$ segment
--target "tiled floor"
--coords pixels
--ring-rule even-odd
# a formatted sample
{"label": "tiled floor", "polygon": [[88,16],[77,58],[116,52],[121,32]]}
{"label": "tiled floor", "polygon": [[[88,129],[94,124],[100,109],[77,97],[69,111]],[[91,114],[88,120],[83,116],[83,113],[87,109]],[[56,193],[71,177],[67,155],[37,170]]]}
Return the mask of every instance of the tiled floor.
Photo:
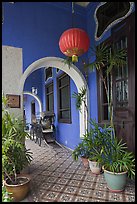
{"label": "tiled floor", "polygon": [[26,144],[27,148],[30,148],[33,153],[33,160],[29,168],[29,173],[31,177],[31,189],[27,197],[24,201],[29,202],[135,202],[135,182],[128,180],[126,188],[124,192],[120,193],[114,193],[110,192],[107,188],[106,182],[105,182],[103,173],[99,175],[93,174],[89,168],[85,168],[80,159],[77,163],[72,159],[71,152],[65,148],[62,148],[56,145],[50,149],[43,141],[41,147],[33,141],[27,139]]}

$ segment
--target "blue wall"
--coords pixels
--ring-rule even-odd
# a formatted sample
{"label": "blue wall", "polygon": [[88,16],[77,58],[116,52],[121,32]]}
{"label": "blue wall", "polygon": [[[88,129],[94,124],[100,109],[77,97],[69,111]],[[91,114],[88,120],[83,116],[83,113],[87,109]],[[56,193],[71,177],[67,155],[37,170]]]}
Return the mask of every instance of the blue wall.
{"label": "blue wall", "polygon": [[25,98],[24,102],[25,110],[25,115],[27,127],[28,125],[30,129],[31,125],[30,127],[31,122],[31,102],[33,101],[35,104],[35,108],[36,116],[39,116],[39,105],[36,99],[33,97],[29,95],[25,94],[24,97]]}
{"label": "blue wall", "polygon": [[[24,70],[33,62],[43,57],[50,56],[64,57],[60,50],[58,45],[60,36],[64,31],[72,26],[71,2],[17,2],[12,4],[5,2],[7,3],[3,3],[4,15],[4,22],[2,26],[2,45],[9,45],[23,48],[23,68]],[[86,29],[86,10],[82,10],[78,9],[79,10],[78,14],[76,11],[74,21],[76,26],[80,28]]]}
{"label": "blue wall", "polygon": [[[72,13],[71,2],[15,2],[13,5],[7,2],[3,2],[4,16],[4,22],[2,26],[2,44],[5,45],[17,47],[21,47],[23,51],[23,71],[25,71],[28,66],[35,61],[41,58],[49,56],[66,58],[61,52],[59,48],[59,39],[62,33],[67,29],[72,27]],[[71,97],[71,106],[72,124],[68,124],[58,123],[57,114],[57,96],[55,90],[54,95],[54,110],[56,115],[56,119],[55,124],[57,128],[56,135],[57,141],[73,149],[77,144],[80,140],[79,129],[79,113],[76,109],[75,103],[75,99]],[[31,91],[32,86],[36,87],[38,91],[38,95],[41,100],[43,104],[43,111],[46,109],[45,104],[45,88],[44,73],[44,69],[39,69],[28,76],[25,82],[24,87],[24,91]],[[86,30],[87,26],[86,19],[86,9],[76,5],[74,7],[75,11],[74,20],[74,26]],[[27,99],[24,104],[26,111],[27,122],[30,122],[30,104],[33,97],[27,95]],[[73,81],[71,79],[71,95],[77,91],[76,87]],[[54,88],[56,91],[56,73],[54,68]],[[38,113],[38,105],[36,102],[37,111]],[[86,58],[87,54],[82,55]],[[76,66],[80,67],[79,66],[79,61]]]}

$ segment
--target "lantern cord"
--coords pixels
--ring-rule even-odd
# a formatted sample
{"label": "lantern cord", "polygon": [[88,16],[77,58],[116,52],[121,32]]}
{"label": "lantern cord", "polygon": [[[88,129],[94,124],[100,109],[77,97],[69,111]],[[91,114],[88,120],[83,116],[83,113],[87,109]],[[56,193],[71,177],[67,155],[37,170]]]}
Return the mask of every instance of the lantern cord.
{"label": "lantern cord", "polygon": [[74,2],[72,2],[72,28],[74,28]]}

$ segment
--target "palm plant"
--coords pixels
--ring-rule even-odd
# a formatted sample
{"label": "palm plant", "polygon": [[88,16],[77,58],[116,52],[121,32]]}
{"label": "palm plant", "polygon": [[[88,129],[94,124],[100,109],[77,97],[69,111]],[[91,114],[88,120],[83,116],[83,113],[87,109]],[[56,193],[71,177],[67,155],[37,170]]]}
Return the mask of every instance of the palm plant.
{"label": "palm plant", "polygon": [[106,170],[117,173],[123,172],[127,172],[128,176],[128,177],[133,178],[135,175],[135,160],[134,156],[132,152],[128,152],[127,149],[126,143],[123,143],[122,138],[119,142],[116,136],[113,140],[113,142],[111,139],[109,146],[107,145],[105,145],[103,150],[104,158],[102,156],[102,160],[104,167],[104,169],[108,169]]}
{"label": "palm plant", "polygon": [[[96,69],[100,76],[103,82],[106,93],[108,104],[109,111],[110,115],[110,126],[113,132],[111,132],[111,138],[103,145],[101,150],[100,152],[96,149],[94,147],[94,156],[104,167],[104,169],[117,173],[121,172],[126,171],[129,177],[131,178],[135,176],[135,160],[134,156],[132,152],[128,152],[127,149],[126,143],[125,142],[124,144],[122,140],[119,141],[115,134],[113,118],[113,107],[112,86],[112,75],[113,69],[121,68],[121,67],[127,63],[126,57],[127,53],[125,49],[117,49],[113,47],[112,51],[103,43],[92,50],[95,55],[96,55],[96,60],[93,62],[84,66],[88,67],[91,71],[92,70]],[[109,81],[106,80],[108,79]]]}
{"label": "palm plant", "polygon": [[[97,70],[103,82],[107,98],[108,103],[108,107],[110,115],[110,124],[112,128],[113,132],[114,136],[115,135],[113,119],[113,106],[112,87],[112,73],[113,69],[120,67],[120,68],[127,63],[126,60],[127,53],[125,49],[117,49],[113,47],[113,49],[109,49],[109,47],[103,43],[101,44],[100,44],[95,48],[91,48],[92,52],[96,57],[95,61],[84,65],[85,67],[90,69],[92,72],[95,68]],[[110,88],[107,81],[108,75],[109,76],[109,80]]]}

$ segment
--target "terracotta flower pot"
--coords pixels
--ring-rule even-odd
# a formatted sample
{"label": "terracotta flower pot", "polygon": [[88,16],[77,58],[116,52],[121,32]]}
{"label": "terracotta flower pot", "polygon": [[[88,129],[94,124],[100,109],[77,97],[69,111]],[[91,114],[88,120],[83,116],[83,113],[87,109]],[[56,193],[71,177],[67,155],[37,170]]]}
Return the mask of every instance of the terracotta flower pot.
{"label": "terracotta flower pot", "polygon": [[20,184],[12,185],[14,184],[9,184],[8,180],[7,178],[4,182],[5,187],[6,187],[7,192],[12,193],[10,196],[13,197],[13,201],[20,201],[24,199],[28,193],[30,188],[30,177],[22,176],[19,176],[17,177],[19,181],[20,179]]}
{"label": "terracotta flower pot", "polygon": [[89,163],[87,158],[81,157],[82,162],[84,166],[84,167],[88,168],[89,167]]}

